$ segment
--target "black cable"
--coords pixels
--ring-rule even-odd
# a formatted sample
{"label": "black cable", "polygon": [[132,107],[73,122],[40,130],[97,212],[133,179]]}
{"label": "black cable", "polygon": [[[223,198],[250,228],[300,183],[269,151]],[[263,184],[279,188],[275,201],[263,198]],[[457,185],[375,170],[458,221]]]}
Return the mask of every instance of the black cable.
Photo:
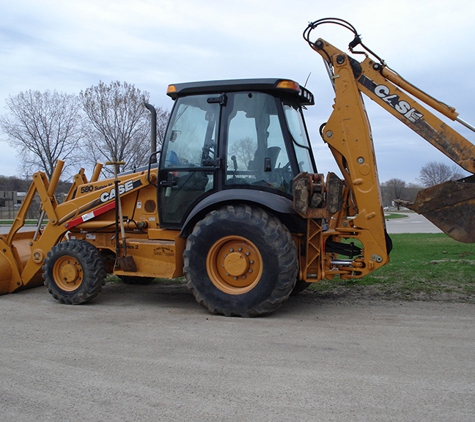
{"label": "black cable", "polygon": [[[303,33],[303,37],[311,47],[315,45],[315,42],[312,42],[310,38],[311,32],[319,26],[325,24],[333,24],[341,26],[347,29],[354,34],[354,39],[348,44],[349,51],[355,54],[364,54],[368,53],[378,60],[380,64],[390,70],[403,80],[406,83],[419,90],[420,89],[416,87],[405,79],[393,69],[386,65],[385,61],[381,58],[364,44],[362,43],[360,34],[357,31],[353,25],[346,21],[338,18],[333,18],[325,18],[309,23]],[[449,108],[452,107],[440,101],[421,90],[420,91],[435,101]],[[361,51],[354,51],[354,48],[359,45],[367,52]],[[329,54],[325,52],[328,58],[327,63],[332,63]]]}
{"label": "black cable", "polygon": [[323,132],[325,125],[326,127],[327,122],[325,122],[321,124],[319,128],[319,132],[321,137],[324,142],[326,142]]}
{"label": "black cable", "polygon": [[346,21],[338,18],[325,18],[309,23],[303,34],[304,39],[310,44],[313,45],[314,43],[310,40],[310,36],[311,32],[319,26],[323,24],[335,24],[343,27],[351,31],[356,37],[354,38],[359,37],[357,32],[353,25]]}
{"label": "black cable", "polygon": [[[367,51],[370,54],[374,57],[383,65],[385,65],[384,60],[382,59],[375,53],[365,45],[362,43],[360,34],[359,34],[355,27],[348,22],[342,19],[336,18],[325,18],[309,23],[307,27],[303,33],[303,37],[311,47],[315,44],[310,38],[312,31],[322,24],[333,24],[341,26],[347,29],[354,34],[353,40],[349,43],[348,47],[351,52],[357,54],[366,54]],[[354,48],[359,45],[366,51],[354,51]]]}

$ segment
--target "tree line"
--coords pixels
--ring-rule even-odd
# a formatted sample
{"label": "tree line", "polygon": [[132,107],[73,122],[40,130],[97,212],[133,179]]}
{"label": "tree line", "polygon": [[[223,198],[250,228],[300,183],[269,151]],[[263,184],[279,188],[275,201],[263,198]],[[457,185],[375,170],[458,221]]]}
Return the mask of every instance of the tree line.
{"label": "tree line", "polygon": [[464,177],[456,165],[450,166],[444,163],[431,161],[427,163],[421,168],[418,179],[419,183],[407,183],[403,180],[398,178],[393,178],[381,184],[381,189],[383,204],[386,207],[392,207],[394,199],[400,199],[414,201],[418,191],[450,180],[456,180]]}
{"label": "tree line", "polygon": [[[149,103],[150,94],[126,82],[115,81],[108,85],[103,82],[82,91],[77,95],[51,91],[44,92],[29,90],[10,97],[6,100],[7,114],[0,116],[0,127],[6,136],[6,140],[18,153],[20,160],[20,173],[27,179],[36,171],[41,170],[50,178],[58,159],[65,160],[64,170],[66,174],[76,173],[80,167],[93,167],[96,162],[123,162],[122,171],[127,170],[147,164],[150,153],[150,112],[145,108],[144,103]],[[157,106],[157,146],[162,143],[170,111]],[[103,173],[110,176],[114,169],[105,167]]]}

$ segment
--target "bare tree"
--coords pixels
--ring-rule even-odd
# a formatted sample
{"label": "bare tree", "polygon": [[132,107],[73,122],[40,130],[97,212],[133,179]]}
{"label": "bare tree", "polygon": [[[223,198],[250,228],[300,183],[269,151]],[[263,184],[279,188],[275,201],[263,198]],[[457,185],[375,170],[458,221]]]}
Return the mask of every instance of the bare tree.
{"label": "bare tree", "polygon": [[[144,106],[144,102],[149,102],[149,93],[140,91],[131,84],[116,81],[108,85],[102,82],[83,91],[80,94],[84,110],[88,118],[85,128],[87,151],[86,160],[91,163],[109,161],[125,161],[124,169],[131,169],[146,164],[150,154],[150,114]],[[162,142],[164,130],[163,125],[168,119],[168,112],[158,107],[157,112],[157,142]]]}
{"label": "bare tree", "polygon": [[21,92],[17,95],[6,100],[7,115],[0,118],[0,126],[7,135],[9,144],[18,151],[22,167],[30,172],[42,169],[50,178],[58,159],[68,159],[65,166],[73,164],[77,146],[82,137],[81,126],[80,104],[76,95],[47,91],[43,93],[29,90],[25,92]]}
{"label": "bare tree", "polygon": [[403,193],[404,198],[402,198],[402,199],[414,202],[415,199],[419,191],[424,188],[420,185],[415,183],[407,183],[405,187]]}
{"label": "bare tree", "polygon": [[230,143],[229,150],[229,158],[233,155],[235,156],[237,160],[238,168],[243,169],[247,169],[248,164],[253,158],[254,160],[255,142],[250,137],[246,137]]}
{"label": "bare tree", "polygon": [[[403,197],[406,185],[406,183],[403,179],[393,178],[382,184],[382,189],[385,203],[390,204],[396,199],[404,199]],[[399,210],[399,205],[398,208]]]}
{"label": "bare tree", "polygon": [[459,170],[456,165],[450,166],[446,164],[432,161],[423,166],[420,171],[419,179],[422,184],[426,187],[430,187],[450,180],[455,180],[463,177],[463,174]]}

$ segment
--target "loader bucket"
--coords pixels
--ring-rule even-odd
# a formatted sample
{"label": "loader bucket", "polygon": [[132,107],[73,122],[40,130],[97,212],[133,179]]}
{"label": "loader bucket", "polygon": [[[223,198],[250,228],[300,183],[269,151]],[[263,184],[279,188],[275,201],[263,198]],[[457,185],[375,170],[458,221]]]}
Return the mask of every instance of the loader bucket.
{"label": "loader bucket", "polygon": [[12,266],[9,260],[5,254],[0,250],[0,295],[6,294],[10,292],[10,286],[12,279]]}
{"label": "loader bucket", "polygon": [[424,216],[449,236],[458,241],[466,243],[475,243],[475,176],[471,176],[466,178],[455,181],[450,181],[419,191],[414,202],[404,204],[409,208]]}
{"label": "loader bucket", "polygon": [[26,277],[26,281],[22,280],[22,271],[31,256],[30,244],[33,238],[34,231],[22,231],[15,234],[10,246],[6,241],[7,235],[0,237],[0,295],[11,293],[17,290],[22,290],[43,285],[43,280],[41,270],[31,276]]}

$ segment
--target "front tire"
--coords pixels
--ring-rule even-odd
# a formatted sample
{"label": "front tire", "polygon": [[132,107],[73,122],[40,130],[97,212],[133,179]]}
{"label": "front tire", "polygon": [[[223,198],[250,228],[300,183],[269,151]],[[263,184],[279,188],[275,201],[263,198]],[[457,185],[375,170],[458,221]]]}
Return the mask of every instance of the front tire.
{"label": "front tire", "polygon": [[97,296],[105,282],[106,272],[106,267],[103,259],[100,253],[95,246],[85,241],[79,240],[69,240],[55,245],[47,255],[44,262],[43,269],[43,276],[49,292],[53,297],[61,303],[68,304],[79,304],[87,302]]}
{"label": "front tire", "polygon": [[198,302],[212,313],[228,316],[254,317],[270,313],[279,308],[291,293],[296,280],[298,268],[297,250],[290,233],[279,220],[262,209],[245,205],[229,205],[208,214],[204,219],[197,223],[192,233],[188,238],[184,256],[184,270],[188,287]]}

